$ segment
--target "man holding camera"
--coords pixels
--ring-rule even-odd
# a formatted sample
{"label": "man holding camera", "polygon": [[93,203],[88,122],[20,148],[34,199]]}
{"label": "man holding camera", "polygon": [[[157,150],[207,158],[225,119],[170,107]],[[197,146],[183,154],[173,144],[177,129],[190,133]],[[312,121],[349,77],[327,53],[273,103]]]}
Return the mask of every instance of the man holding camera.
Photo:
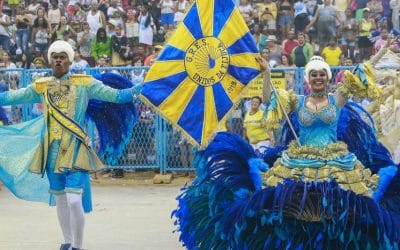
{"label": "man holding camera", "polygon": [[261,23],[266,27],[267,27],[268,32],[272,32],[276,31],[276,26],[277,8],[276,3],[271,1],[272,0],[264,0],[264,4],[260,6],[259,12],[260,14],[259,18]]}

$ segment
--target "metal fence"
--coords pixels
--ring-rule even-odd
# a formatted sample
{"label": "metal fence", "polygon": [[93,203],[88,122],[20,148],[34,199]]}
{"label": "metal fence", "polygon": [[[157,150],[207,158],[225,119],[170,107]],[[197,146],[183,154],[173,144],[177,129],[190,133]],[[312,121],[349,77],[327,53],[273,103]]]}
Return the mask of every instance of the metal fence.
{"label": "metal fence", "polygon": [[[111,168],[136,169],[157,169],[161,173],[194,170],[191,166],[194,157],[193,148],[176,130],[151,109],[139,101],[137,105],[139,112],[139,118],[137,124],[134,126],[133,137],[131,141],[128,145],[123,156],[116,165],[106,167]],[[11,89],[15,89],[25,87],[29,84],[36,78],[51,75],[50,69],[32,69],[28,70],[22,69],[0,69],[0,83]],[[108,72],[112,72],[120,74],[130,79],[135,84],[141,84],[148,67],[109,67],[107,68],[88,68],[73,73],[81,73],[92,74]],[[286,84],[288,88],[294,89],[297,94],[304,94],[307,90],[307,86],[304,82],[304,68],[276,68],[272,69],[273,72],[280,71],[285,72]],[[38,104],[31,105],[20,105],[6,108],[11,123],[16,123],[28,120],[38,115]],[[244,99],[231,114],[229,121],[229,126],[232,132],[242,135],[243,129],[242,125],[245,112],[246,112],[246,99]],[[351,69],[354,67],[332,67],[333,78],[329,87],[332,92],[335,88],[335,79],[339,72],[346,69]],[[92,135],[95,131],[87,131]]]}

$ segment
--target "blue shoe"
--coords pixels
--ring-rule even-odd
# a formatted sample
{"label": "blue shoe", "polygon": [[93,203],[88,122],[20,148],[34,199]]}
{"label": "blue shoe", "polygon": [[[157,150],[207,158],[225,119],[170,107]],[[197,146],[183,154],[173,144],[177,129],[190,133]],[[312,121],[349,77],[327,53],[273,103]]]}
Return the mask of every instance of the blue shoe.
{"label": "blue shoe", "polygon": [[62,244],[60,247],[60,250],[71,250],[71,244],[69,243],[64,243],[66,244]]}

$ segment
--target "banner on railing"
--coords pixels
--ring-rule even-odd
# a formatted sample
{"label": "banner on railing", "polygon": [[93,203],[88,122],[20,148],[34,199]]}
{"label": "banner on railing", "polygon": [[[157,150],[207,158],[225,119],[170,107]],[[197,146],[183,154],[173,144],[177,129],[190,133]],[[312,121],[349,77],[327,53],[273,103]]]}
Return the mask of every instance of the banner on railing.
{"label": "banner on railing", "polygon": [[[243,98],[251,98],[255,96],[257,96],[262,97],[263,79],[263,77],[261,73],[259,76],[250,82],[245,94],[242,95]],[[274,85],[277,89],[286,89],[286,80],[285,73],[282,69],[278,71],[272,71],[271,74],[271,80]]]}
{"label": "banner on railing", "polygon": [[282,71],[278,70],[280,71],[272,71],[271,74],[271,80],[275,87],[275,88],[280,89],[286,89],[286,80],[285,73],[282,69]]}
{"label": "banner on railing", "polygon": [[261,74],[259,76],[250,82],[248,87],[245,93],[242,97],[245,98],[251,98],[255,96],[259,96],[260,97],[262,96],[263,78]]}

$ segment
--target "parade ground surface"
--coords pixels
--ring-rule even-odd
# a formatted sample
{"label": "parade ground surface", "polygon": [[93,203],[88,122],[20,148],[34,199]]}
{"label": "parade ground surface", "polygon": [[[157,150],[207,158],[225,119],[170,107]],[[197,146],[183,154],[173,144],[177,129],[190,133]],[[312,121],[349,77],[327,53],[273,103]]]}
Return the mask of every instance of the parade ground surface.
{"label": "parade ground surface", "polygon": [[[171,212],[177,205],[175,198],[180,192],[180,188],[192,178],[184,176],[175,176],[171,184],[153,184],[152,173],[132,173],[121,179],[112,179],[106,176],[100,176],[92,181],[93,205],[93,212],[86,216],[84,250],[152,250],[161,249],[165,250],[184,249],[178,241],[179,234],[173,232],[174,228]],[[5,187],[0,185],[0,250],[57,250],[62,240],[62,235],[57,220],[56,209],[45,204],[22,201],[15,198]]]}

